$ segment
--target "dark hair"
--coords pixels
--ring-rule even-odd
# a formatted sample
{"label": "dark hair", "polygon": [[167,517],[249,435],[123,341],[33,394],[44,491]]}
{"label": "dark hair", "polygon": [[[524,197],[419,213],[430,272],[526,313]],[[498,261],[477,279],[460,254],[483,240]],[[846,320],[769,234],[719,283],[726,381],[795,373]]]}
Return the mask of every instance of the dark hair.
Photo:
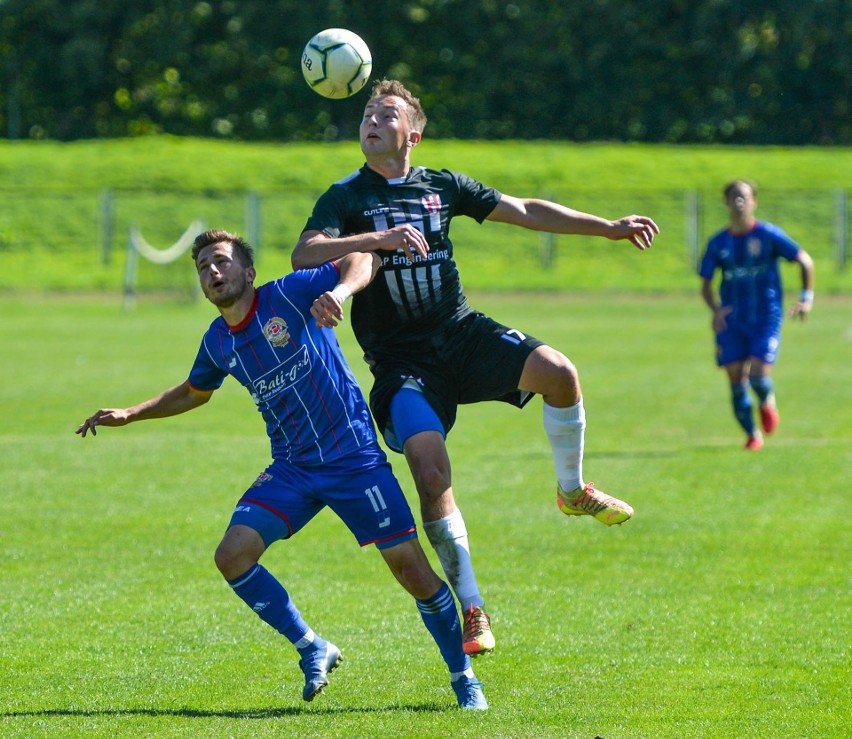
{"label": "dark hair", "polygon": [[247,268],[253,266],[254,260],[254,253],[252,248],[246,241],[236,234],[223,230],[208,230],[198,235],[195,239],[191,254],[193,261],[197,261],[200,251],[208,246],[220,243],[228,243],[232,245],[233,252],[238,258],[242,266]]}
{"label": "dark hair", "polygon": [[379,79],[373,85],[371,91],[371,98],[389,96],[394,96],[403,100],[406,105],[409,121],[413,130],[422,133],[426,125],[427,118],[419,99],[412,94],[402,83],[397,80]]}
{"label": "dark hair", "polygon": [[745,179],[736,179],[726,184],[723,191],[725,202],[729,199],[731,193],[737,186],[744,185],[751,189],[752,195],[755,199],[757,196],[757,186],[753,181]]}

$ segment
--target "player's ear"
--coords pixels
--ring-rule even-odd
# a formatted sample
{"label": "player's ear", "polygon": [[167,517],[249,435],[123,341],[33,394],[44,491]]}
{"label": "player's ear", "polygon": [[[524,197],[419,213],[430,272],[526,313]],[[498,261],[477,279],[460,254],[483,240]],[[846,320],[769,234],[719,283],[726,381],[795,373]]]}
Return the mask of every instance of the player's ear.
{"label": "player's ear", "polygon": [[253,284],[256,277],[256,271],[253,266],[246,269],[246,279],[248,284]]}
{"label": "player's ear", "polygon": [[422,133],[415,131],[410,131],[408,139],[408,147],[412,148],[418,144],[422,138]]}

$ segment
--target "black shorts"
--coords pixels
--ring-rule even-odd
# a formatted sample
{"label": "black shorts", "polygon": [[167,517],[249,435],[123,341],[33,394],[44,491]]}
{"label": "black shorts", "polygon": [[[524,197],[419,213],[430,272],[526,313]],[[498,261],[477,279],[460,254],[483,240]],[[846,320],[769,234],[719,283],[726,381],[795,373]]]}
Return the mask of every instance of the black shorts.
{"label": "black shorts", "polygon": [[372,352],[367,358],[375,379],[370,395],[370,406],[379,428],[392,449],[400,451],[388,442],[387,428],[389,424],[391,399],[408,379],[415,379],[448,433],[454,424],[458,405],[495,400],[522,407],[531,399],[533,393],[519,391],[518,386],[527,357],[538,347],[543,345],[542,341],[500,324],[483,314],[474,312],[467,315],[415,347],[409,346],[399,353],[383,351]]}

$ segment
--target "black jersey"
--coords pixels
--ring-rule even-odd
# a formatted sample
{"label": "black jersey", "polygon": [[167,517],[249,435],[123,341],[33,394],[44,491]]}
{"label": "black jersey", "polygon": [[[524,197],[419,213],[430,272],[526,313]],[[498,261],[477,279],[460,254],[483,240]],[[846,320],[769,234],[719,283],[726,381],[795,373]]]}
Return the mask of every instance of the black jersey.
{"label": "black jersey", "polygon": [[376,251],[381,260],[379,273],[371,284],[355,296],[351,312],[352,330],[369,360],[373,352],[396,354],[405,350],[419,351],[452,322],[473,311],[464,295],[449,236],[450,219],[458,215],[469,216],[482,223],[502,198],[498,191],[459,173],[413,166],[405,178],[390,181],[366,166],[331,187],[318,200],[304,230],[320,230],[332,238],[384,230],[406,223],[412,224],[425,235],[430,247],[428,255],[412,262],[402,249]]}

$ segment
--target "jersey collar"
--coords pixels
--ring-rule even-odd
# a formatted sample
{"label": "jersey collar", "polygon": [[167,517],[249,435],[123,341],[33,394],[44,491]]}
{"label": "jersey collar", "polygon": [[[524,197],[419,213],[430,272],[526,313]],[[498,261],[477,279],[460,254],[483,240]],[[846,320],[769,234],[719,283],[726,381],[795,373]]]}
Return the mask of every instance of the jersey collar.
{"label": "jersey collar", "polygon": [[233,333],[243,330],[256,313],[259,299],[259,293],[257,288],[255,288],[252,306],[246,315],[239,324],[235,325],[228,324],[229,330]]}

